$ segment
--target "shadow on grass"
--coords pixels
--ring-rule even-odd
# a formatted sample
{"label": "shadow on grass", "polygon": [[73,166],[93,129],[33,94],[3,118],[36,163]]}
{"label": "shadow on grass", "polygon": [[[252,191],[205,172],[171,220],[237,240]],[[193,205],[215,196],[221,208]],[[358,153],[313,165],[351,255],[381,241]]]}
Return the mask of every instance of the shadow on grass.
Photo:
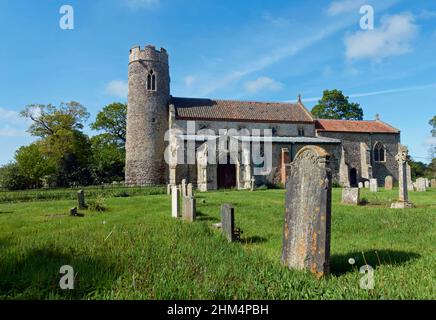
{"label": "shadow on grass", "polygon": [[[87,299],[88,295],[97,288],[101,288],[114,282],[119,275],[115,264],[110,262],[108,258],[102,258],[95,256],[87,256],[71,253],[67,253],[52,249],[32,249],[26,252],[16,252],[12,255],[4,256],[0,263],[0,296],[5,299]],[[65,265],[73,266],[75,277],[74,286],[74,290],[64,290],[60,289],[59,282],[61,277],[60,268]]]}
{"label": "shadow on grass", "polygon": [[196,214],[196,220],[201,221],[219,221],[219,219],[214,217],[212,217],[200,211],[197,211]]}
{"label": "shadow on grass", "polygon": [[263,243],[268,241],[268,239],[263,237],[257,236],[250,236],[252,237],[248,237],[244,238],[244,236],[240,241],[241,243],[246,244],[252,244]]}
{"label": "shadow on grass", "polygon": [[[344,254],[332,255],[330,259],[330,268],[333,275],[339,276],[349,272],[352,272],[364,265],[367,264],[371,266],[375,269],[381,265],[389,265],[394,266],[403,264],[409,261],[417,259],[421,257],[419,254],[412,252],[389,250],[381,249],[383,250],[378,250],[374,249],[369,251],[359,251],[355,251]],[[350,258],[354,259],[355,263],[356,264],[352,265],[349,262]]]}

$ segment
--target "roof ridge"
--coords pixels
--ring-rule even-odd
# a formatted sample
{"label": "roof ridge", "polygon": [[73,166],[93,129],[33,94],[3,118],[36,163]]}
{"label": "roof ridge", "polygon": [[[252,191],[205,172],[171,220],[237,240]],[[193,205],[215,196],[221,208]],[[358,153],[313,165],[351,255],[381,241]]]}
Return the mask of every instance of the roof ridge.
{"label": "roof ridge", "polygon": [[297,103],[286,102],[272,101],[264,101],[244,100],[230,99],[210,98],[202,98],[184,97],[171,97],[174,99],[186,99],[205,100],[217,101],[236,102],[249,103],[268,104],[287,105],[297,105]]}

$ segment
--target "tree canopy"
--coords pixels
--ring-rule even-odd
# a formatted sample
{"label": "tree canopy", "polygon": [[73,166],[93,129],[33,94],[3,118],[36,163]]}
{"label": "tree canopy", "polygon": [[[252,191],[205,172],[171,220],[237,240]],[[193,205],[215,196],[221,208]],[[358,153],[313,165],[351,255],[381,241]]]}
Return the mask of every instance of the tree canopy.
{"label": "tree canopy", "polygon": [[319,100],[317,105],[315,105],[311,111],[314,117],[322,119],[334,119],[357,120],[363,120],[363,111],[359,104],[355,103],[349,102],[349,97],[344,95],[342,91],[334,89],[335,90],[326,90],[323,92],[323,96],[321,100]]}
{"label": "tree canopy", "polygon": [[126,141],[126,127],[127,105],[123,103],[113,103],[104,107],[97,115],[95,122],[90,125],[93,130],[103,130],[106,134],[104,138],[110,141],[118,143],[124,146]]}

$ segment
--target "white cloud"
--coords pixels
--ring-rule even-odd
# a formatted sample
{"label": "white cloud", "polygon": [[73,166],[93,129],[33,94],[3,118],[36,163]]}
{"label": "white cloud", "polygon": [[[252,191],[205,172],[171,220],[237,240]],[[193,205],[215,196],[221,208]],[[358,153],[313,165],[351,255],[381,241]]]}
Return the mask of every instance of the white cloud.
{"label": "white cloud", "polygon": [[436,137],[433,137],[432,136],[428,137],[425,141],[425,144],[431,146],[436,145]]}
{"label": "white cloud", "polygon": [[30,120],[21,117],[17,111],[3,108],[0,107],[0,137],[20,137],[29,136],[26,132],[27,129],[30,124]]}
{"label": "white cloud", "polygon": [[343,0],[341,1],[335,1],[330,4],[327,10],[327,13],[332,16],[338,15],[344,13],[356,10],[356,13],[358,13],[358,9],[363,5],[365,4],[366,0]]}
{"label": "white cloud", "polygon": [[124,4],[131,8],[136,9],[150,9],[154,8],[159,5],[160,1],[161,0],[123,0]]}
{"label": "white cloud", "polygon": [[256,93],[260,91],[277,91],[283,88],[283,84],[270,78],[266,77],[259,77],[258,79],[251,81],[247,81],[244,85],[245,90],[250,93]]}
{"label": "white cloud", "polygon": [[187,75],[184,79],[185,86],[189,88],[191,88],[194,83],[195,83],[196,79],[196,77],[192,75]]}
{"label": "white cloud", "polygon": [[359,31],[345,38],[346,56],[349,60],[366,58],[378,61],[385,57],[404,54],[412,51],[411,42],[418,33],[418,26],[414,23],[414,19],[412,15],[407,13],[403,14],[382,17],[381,26],[373,30]]}
{"label": "white cloud", "polygon": [[126,98],[128,93],[128,85],[125,81],[117,80],[112,80],[106,87],[106,93],[110,95],[119,97],[124,98]]}

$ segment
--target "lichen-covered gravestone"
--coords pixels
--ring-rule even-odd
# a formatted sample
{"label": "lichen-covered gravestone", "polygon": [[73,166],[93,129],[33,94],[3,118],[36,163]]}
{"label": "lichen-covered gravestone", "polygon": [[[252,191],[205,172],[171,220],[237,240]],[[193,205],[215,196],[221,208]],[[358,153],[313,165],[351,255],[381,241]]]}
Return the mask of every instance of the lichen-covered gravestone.
{"label": "lichen-covered gravestone", "polygon": [[393,188],[393,177],[391,176],[386,176],[385,179],[385,190],[392,190]]}
{"label": "lichen-covered gravestone", "polygon": [[235,230],[234,221],[234,209],[231,205],[226,203],[221,206],[221,222],[222,232],[229,242],[232,242],[236,240],[235,235],[234,228]]}
{"label": "lichen-covered gravestone", "polygon": [[426,190],[426,182],[424,178],[418,178],[416,181],[416,190],[419,192],[425,192]]}
{"label": "lichen-covered gravestone", "polygon": [[370,179],[370,191],[373,192],[378,192],[378,184],[377,179]]}
{"label": "lichen-covered gravestone", "polygon": [[330,236],[331,214],[331,172],[328,167],[329,156],[324,149],[314,146],[306,146],[299,151],[291,165],[290,173],[288,178],[285,205],[285,215],[283,231],[282,263],[291,269],[308,269],[319,277],[329,274],[330,264]]}
{"label": "lichen-covered gravestone", "polygon": [[196,200],[194,197],[190,196],[186,197],[185,197],[183,204],[184,206],[183,213],[183,217],[186,221],[193,222],[196,218]]}
{"label": "lichen-covered gravestone", "polygon": [[192,183],[189,183],[187,186],[187,192],[186,190],[187,194],[187,197],[192,197],[193,195],[193,187]]}
{"label": "lichen-covered gravestone", "polygon": [[342,203],[347,204],[356,204],[356,205],[360,203],[360,189],[358,188],[343,188],[342,191]]}

